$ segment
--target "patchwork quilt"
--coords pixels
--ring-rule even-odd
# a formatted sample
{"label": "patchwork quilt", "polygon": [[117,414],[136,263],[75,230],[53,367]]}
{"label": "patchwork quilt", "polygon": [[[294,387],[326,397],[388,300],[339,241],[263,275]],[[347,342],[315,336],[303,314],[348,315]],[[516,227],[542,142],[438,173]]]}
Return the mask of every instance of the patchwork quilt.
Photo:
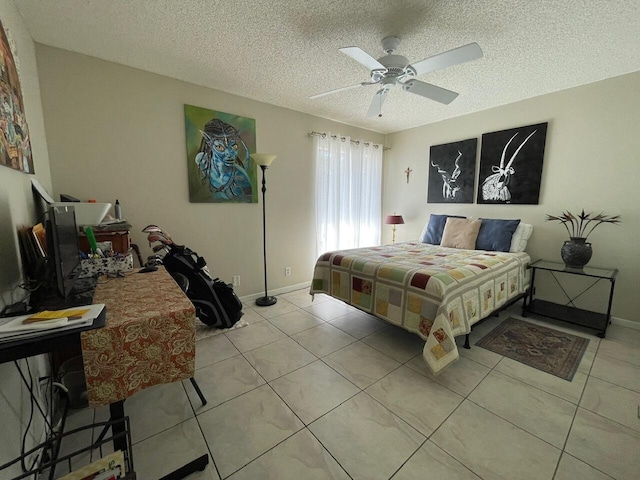
{"label": "patchwork quilt", "polygon": [[454,337],[469,333],[472,325],[484,318],[513,298],[525,292],[529,285],[528,265],[530,261],[529,254],[522,252],[515,253],[456,249],[421,243],[406,242],[397,244],[324,253],[316,262],[310,294],[325,293],[397,326],[417,334],[426,341],[422,356],[435,375],[459,357]]}

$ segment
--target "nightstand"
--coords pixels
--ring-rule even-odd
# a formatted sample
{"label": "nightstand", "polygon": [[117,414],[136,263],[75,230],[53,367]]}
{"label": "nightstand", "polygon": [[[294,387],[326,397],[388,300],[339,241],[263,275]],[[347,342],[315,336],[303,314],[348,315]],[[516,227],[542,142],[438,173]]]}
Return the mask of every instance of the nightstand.
{"label": "nightstand", "polygon": [[[617,268],[600,268],[586,267],[579,269],[568,267],[561,263],[557,263],[544,260],[538,260],[530,265],[531,272],[531,283],[529,293],[524,300],[522,315],[526,316],[529,312],[597,330],[598,337],[604,338],[610,319],[616,277],[618,272]],[[610,281],[609,292],[606,314],[577,308],[574,303],[576,299],[584,294],[600,281]],[[555,303],[535,298],[535,282],[537,270],[549,271],[558,286],[568,301],[564,304]],[[593,283],[576,295],[570,297],[561,282],[567,275],[589,277],[593,279]]]}

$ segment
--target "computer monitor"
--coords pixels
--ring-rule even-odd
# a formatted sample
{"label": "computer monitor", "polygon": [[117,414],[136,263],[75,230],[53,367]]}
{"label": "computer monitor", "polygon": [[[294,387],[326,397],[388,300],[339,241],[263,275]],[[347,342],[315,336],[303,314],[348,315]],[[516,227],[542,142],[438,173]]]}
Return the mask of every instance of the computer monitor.
{"label": "computer monitor", "polygon": [[74,207],[68,206],[55,206],[49,208],[49,219],[47,223],[47,254],[50,274],[58,294],[64,298],[68,297],[73,287],[74,282],[80,273],[81,263],[78,240],[78,232],[76,224]]}

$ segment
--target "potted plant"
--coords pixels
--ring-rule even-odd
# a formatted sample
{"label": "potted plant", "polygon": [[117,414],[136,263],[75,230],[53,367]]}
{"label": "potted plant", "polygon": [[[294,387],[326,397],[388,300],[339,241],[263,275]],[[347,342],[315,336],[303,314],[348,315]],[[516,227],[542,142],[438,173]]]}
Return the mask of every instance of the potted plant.
{"label": "potted plant", "polygon": [[586,214],[584,208],[579,215],[573,215],[570,211],[563,212],[560,216],[547,215],[546,221],[557,221],[563,224],[570,236],[570,240],[565,241],[561,251],[561,255],[564,262],[568,267],[577,268],[581,268],[588,263],[592,255],[592,250],[591,243],[585,241],[595,228],[604,223],[610,223],[615,224],[620,223],[620,215],[611,216],[602,212],[596,215],[591,212]]}

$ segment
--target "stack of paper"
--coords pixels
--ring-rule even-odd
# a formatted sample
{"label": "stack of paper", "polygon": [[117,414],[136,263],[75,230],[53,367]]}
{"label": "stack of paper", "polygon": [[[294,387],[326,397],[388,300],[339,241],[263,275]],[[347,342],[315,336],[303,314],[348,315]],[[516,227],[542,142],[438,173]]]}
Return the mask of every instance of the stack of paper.
{"label": "stack of paper", "polygon": [[42,335],[48,333],[53,330],[64,330],[77,328],[92,324],[95,318],[97,318],[104,308],[104,304],[95,304],[75,308],[56,311],[46,311],[35,314],[15,316],[15,317],[0,318],[0,342]]}

